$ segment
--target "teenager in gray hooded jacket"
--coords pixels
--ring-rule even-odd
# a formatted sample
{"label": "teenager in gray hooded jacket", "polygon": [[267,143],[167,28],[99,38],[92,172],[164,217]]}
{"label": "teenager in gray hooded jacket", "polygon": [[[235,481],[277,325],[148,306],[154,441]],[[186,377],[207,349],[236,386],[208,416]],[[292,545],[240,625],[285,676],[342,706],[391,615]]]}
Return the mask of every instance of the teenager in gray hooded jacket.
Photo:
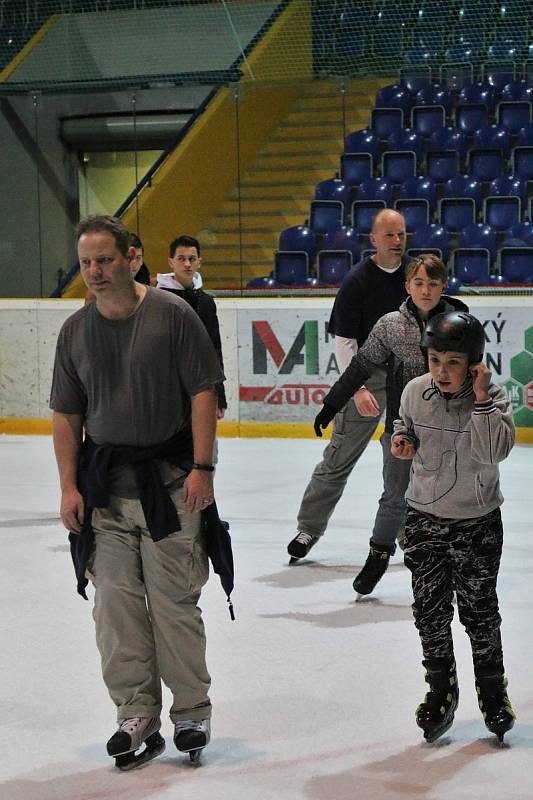
{"label": "teenager in gray hooded jacket", "polygon": [[383,489],[370,540],[369,554],[365,564],[353,582],[354,590],[360,595],[370,594],[386,570],[391,556],[395,551],[395,541],[403,529],[406,511],[405,494],[409,480],[410,465],[391,456],[391,437],[399,411],[401,394],[406,384],[413,378],[427,372],[427,360],[420,346],[421,335],[427,323],[434,315],[459,308],[468,311],[467,306],[458,299],[441,296],[447,285],[447,270],[445,264],[433,254],[426,254],[408,263],[405,272],[405,284],[409,297],[397,311],[386,314],[377,321],[364,343],[324,399],[324,405],[315,422],[315,432],[321,437],[321,429],[326,427],[337,412],[343,408],[378,368],[387,366],[385,430],[380,439],[383,452]]}

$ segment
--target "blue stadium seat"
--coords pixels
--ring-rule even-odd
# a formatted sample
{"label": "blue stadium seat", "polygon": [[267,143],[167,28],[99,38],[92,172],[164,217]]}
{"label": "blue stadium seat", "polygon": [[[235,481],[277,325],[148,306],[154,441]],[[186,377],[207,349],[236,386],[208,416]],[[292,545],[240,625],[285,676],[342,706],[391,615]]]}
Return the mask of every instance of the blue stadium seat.
{"label": "blue stadium seat", "polygon": [[404,65],[401,71],[401,83],[414,96],[421,89],[431,84],[431,73],[432,65],[436,63],[438,59],[438,53],[431,53],[426,47],[418,46],[407,49],[404,55]]}
{"label": "blue stadium seat", "polygon": [[359,130],[346,135],[344,146],[344,153],[370,153],[372,157],[374,164],[378,163],[380,152],[380,138],[375,132],[369,129]]}
{"label": "blue stadium seat", "polygon": [[355,264],[360,260],[360,248],[358,238],[357,230],[349,226],[344,226],[326,235],[324,242],[324,249],[331,250],[346,250],[352,253],[352,263]]}
{"label": "blue stadium seat", "polygon": [[351,188],[341,180],[336,178],[327,179],[318,183],[315,188],[315,200],[330,201],[340,201],[345,208],[349,208],[351,200]]}
{"label": "blue stadium seat", "polygon": [[504,127],[500,125],[491,125],[475,132],[473,136],[472,145],[473,149],[493,149],[500,150],[505,159],[509,158],[511,150],[511,137],[508,130]]}
{"label": "blue stadium seat", "polygon": [[499,149],[472,149],[469,154],[468,161],[468,170],[471,176],[483,181],[491,181],[503,174],[504,170],[504,157]]}
{"label": "blue stadium seat", "polygon": [[[512,59],[489,61],[483,65],[483,76],[486,81],[493,86],[496,90],[501,91],[510,82],[515,80],[517,71],[517,60]],[[515,47],[510,47],[511,51]]]}
{"label": "blue stadium seat", "polygon": [[464,104],[458,103],[455,114],[456,127],[466,135],[471,136],[478,130],[488,126],[489,122],[489,112],[486,104],[482,103],[472,103]]}
{"label": "blue stadium seat", "polygon": [[488,284],[489,280],[491,259],[489,251],[483,248],[468,248],[458,247],[453,252],[453,273],[462,284],[471,285],[479,285]]}
{"label": "blue stadium seat", "polygon": [[419,133],[408,128],[393,132],[388,138],[387,143],[387,151],[411,151],[415,152],[418,162],[422,161],[424,153],[424,144],[423,139]]}
{"label": "blue stadium seat", "polygon": [[451,116],[453,107],[453,95],[446,86],[438,84],[432,84],[421,89],[416,93],[415,102],[415,106],[427,105],[432,106],[442,106],[445,110],[446,116]]}
{"label": "blue stadium seat", "polygon": [[521,201],[519,197],[513,196],[492,197],[488,196],[484,201],[483,219],[485,224],[489,225],[498,231],[503,231],[508,230],[521,221]]}
{"label": "blue stadium seat", "polygon": [[520,197],[523,209],[527,206],[528,186],[527,181],[512,175],[504,175],[492,181],[489,188],[489,196],[515,196]]}
{"label": "blue stadium seat", "polygon": [[430,210],[428,201],[423,198],[398,198],[395,202],[395,209],[403,215],[407,232],[411,233],[416,230],[421,226],[430,224]]}
{"label": "blue stadium seat", "polygon": [[259,277],[256,277],[250,280],[246,285],[246,289],[251,289],[270,290],[280,288],[279,284],[277,282],[273,277],[269,276],[263,276]]}
{"label": "blue stadium seat", "polygon": [[408,178],[401,186],[399,196],[401,199],[422,198],[428,201],[431,212],[436,208],[437,194],[435,182],[430,178],[423,176]]}
{"label": "blue stadium seat", "polygon": [[481,212],[483,197],[483,185],[477,178],[467,175],[456,175],[445,183],[443,193],[443,197],[463,197],[470,198],[474,200],[476,215]]}
{"label": "blue stadium seat", "polygon": [[518,131],[517,142],[517,146],[533,146],[533,122],[530,122]]}
{"label": "blue stadium seat", "polygon": [[370,234],[372,227],[372,223],[375,216],[379,211],[387,207],[383,200],[376,199],[374,200],[357,200],[352,203],[352,213],[351,217],[352,227],[356,229],[359,235],[364,234]]}
{"label": "blue stadium seat", "polygon": [[464,85],[472,82],[479,61],[479,57],[475,48],[467,42],[453,44],[445,50],[444,57],[444,63],[441,64],[440,71],[440,82],[445,84],[451,90],[456,90],[461,89]]}
{"label": "blue stadium seat", "polygon": [[302,226],[293,226],[281,231],[279,238],[279,244],[278,249],[281,251],[303,251],[307,253],[309,263],[313,264],[316,252],[316,238],[314,233],[310,227],[304,225]]}
{"label": "blue stadium seat", "polygon": [[481,224],[473,224],[467,226],[459,232],[459,246],[462,248],[482,248],[488,250],[493,260],[495,260],[497,255],[497,238],[496,231],[487,225]]}
{"label": "blue stadium seat", "polygon": [[513,238],[523,241],[527,246],[533,246],[533,221],[527,222],[521,222],[516,224],[510,229],[510,233]]}
{"label": "blue stadium seat", "polygon": [[[484,66],[486,71],[490,66],[505,65],[506,70],[510,69],[511,65],[522,60],[522,48],[514,38],[499,38],[488,47],[487,54],[488,63]],[[514,81],[514,74],[513,77],[508,79],[507,83]],[[506,84],[502,84],[502,90]]]}
{"label": "blue stadium seat", "polygon": [[371,127],[373,132],[381,139],[388,139],[390,134],[403,128],[404,126],[404,117],[402,109],[398,108],[373,108],[371,114]]}
{"label": "blue stadium seat", "polygon": [[439,201],[438,210],[438,221],[451,232],[458,232],[468,225],[475,223],[475,204],[473,199],[469,197],[444,197]]}
{"label": "blue stadium seat", "polygon": [[370,153],[342,153],[340,161],[340,173],[342,181],[347,185],[351,187],[357,185],[373,176],[373,168],[372,157]]}
{"label": "blue stadium seat", "polygon": [[310,205],[310,214],[309,225],[316,234],[325,234],[343,226],[344,206],[341,201],[325,200],[313,200]]}
{"label": "blue stadium seat", "polygon": [[427,137],[431,136],[436,131],[438,131],[445,127],[445,110],[443,106],[433,105],[435,106],[426,105],[428,106],[414,106],[412,110],[411,124],[413,129],[422,136]]}
{"label": "blue stadium seat", "polygon": [[502,90],[501,97],[501,101],[526,101],[533,102],[533,87],[524,80],[515,80],[505,85]]}
{"label": "blue stadium seat", "polygon": [[461,159],[466,158],[467,146],[467,141],[464,133],[457,128],[452,126],[448,126],[436,131],[430,136],[428,144],[428,149],[432,151],[450,150],[458,152]]}
{"label": "blue stadium seat", "polygon": [[370,21],[364,11],[364,9],[354,9],[346,8],[339,16],[337,28],[334,35],[334,41],[335,51],[342,54],[349,59],[358,59],[364,54],[366,41],[366,31]]}
{"label": "blue stadium seat", "polygon": [[377,108],[398,108],[402,110],[406,117],[413,104],[414,99],[410,92],[405,87],[400,84],[394,84],[383,87],[376,93],[374,107]]}
{"label": "blue stadium seat", "polygon": [[413,151],[385,151],[382,156],[382,164],[381,169],[383,178],[392,184],[400,184],[407,179],[416,175],[417,160],[416,155]]}
{"label": "blue stadium seat", "polygon": [[307,253],[295,251],[276,251],[275,258],[274,279],[281,285],[286,286],[303,285],[308,276],[308,258]]}
{"label": "blue stadium seat", "polygon": [[380,200],[384,202],[385,206],[392,207],[394,196],[394,192],[392,184],[383,178],[374,178],[366,180],[358,187],[357,196],[357,200]]}
{"label": "blue stadium seat", "polygon": [[533,180],[533,146],[518,146],[514,148],[512,156],[512,172],[515,176],[529,181]]}
{"label": "blue stadium seat", "polygon": [[317,262],[317,272],[318,278],[323,285],[340,285],[343,279],[352,266],[352,257],[350,251],[325,250],[321,250],[318,255]]}
{"label": "blue stadium seat", "polygon": [[513,283],[533,283],[533,247],[516,247],[504,246],[500,252],[500,272],[504,280]]}
{"label": "blue stadium seat", "polygon": [[464,86],[461,90],[458,97],[458,104],[465,105],[483,105],[488,109],[489,114],[493,114],[496,106],[496,91],[494,87],[486,82],[474,82]]}
{"label": "blue stadium seat", "polygon": [[457,151],[449,150],[441,151],[428,151],[426,162],[426,175],[438,183],[444,182],[456,176],[459,170],[459,155]]}
{"label": "blue stadium seat", "polygon": [[448,232],[441,224],[431,224],[426,226],[422,226],[414,231],[411,237],[408,254],[413,256],[418,255],[423,252],[437,252],[444,262],[448,262],[450,245]]}
{"label": "blue stadium seat", "polygon": [[516,134],[525,126],[533,120],[532,103],[528,101],[503,101],[498,104],[497,111],[497,122],[511,133]]}

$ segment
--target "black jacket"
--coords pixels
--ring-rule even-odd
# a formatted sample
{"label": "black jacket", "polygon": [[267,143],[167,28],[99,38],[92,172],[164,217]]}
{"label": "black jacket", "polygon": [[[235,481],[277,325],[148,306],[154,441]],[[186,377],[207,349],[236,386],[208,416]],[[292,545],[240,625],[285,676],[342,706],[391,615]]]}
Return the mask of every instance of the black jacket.
{"label": "black jacket", "polygon": [[[222,369],[224,368],[223,361],[220,333],[215,301],[212,297],[201,289],[173,289],[169,287],[157,287],[163,290],[171,292],[185,300],[198,315],[207,331],[218,357]],[[215,385],[218,409],[227,409],[227,402],[223,383],[221,382]]]}
{"label": "black jacket", "polygon": [[[86,570],[93,547],[92,510],[97,507],[106,507],[109,502],[109,471],[120,465],[131,464],[134,469],[140,500],[151,537],[156,542],[181,529],[178,514],[160,475],[157,460],[164,459],[189,472],[193,461],[193,446],[191,429],[188,425],[168,440],[148,447],[98,445],[86,434],[79,459],[77,484],[84,500],[85,512],[84,522],[80,533],[69,532],[70,549],[77,579],[78,593],[87,599],[85,588],[88,584]],[[215,502],[201,513],[207,553],[227,595],[232,619],[233,613],[230,597],[233,586],[233,561],[230,537],[227,528],[221,524]]]}

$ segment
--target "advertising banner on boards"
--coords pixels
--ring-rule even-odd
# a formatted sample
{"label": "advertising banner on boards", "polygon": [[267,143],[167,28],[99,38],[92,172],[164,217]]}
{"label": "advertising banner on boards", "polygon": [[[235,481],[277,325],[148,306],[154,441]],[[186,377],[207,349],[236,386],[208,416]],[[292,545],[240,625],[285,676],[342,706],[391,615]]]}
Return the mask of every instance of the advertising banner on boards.
{"label": "advertising banner on boards", "polygon": [[[241,421],[306,423],[314,419],[329,388],[339,376],[333,337],[326,332],[331,308],[288,309],[276,307],[238,310],[239,368],[239,416]],[[530,307],[506,309],[504,301],[491,299],[471,309],[484,325],[486,341],[485,362],[491,370],[494,382],[505,386],[513,404],[516,426],[533,427],[533,326]]]}

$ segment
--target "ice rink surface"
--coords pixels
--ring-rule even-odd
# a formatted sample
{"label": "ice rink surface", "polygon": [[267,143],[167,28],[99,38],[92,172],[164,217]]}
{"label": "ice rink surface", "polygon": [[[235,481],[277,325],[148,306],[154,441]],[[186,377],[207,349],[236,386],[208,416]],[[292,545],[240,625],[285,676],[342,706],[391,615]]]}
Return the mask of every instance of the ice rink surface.
{"label": "ice rink surface", "polygon": [[305,440],[221,440],[216,490],[221,515],[230,522],[236,563],[235,622],[231,622],[218,577],[212,576],[202,598],[208,641],[208,664],[212,676],[213,738],[198,769],[174,750],[167,692],[162,731],[168,743],[165,754],[136,772],[118,773],[104,748],[115,727],[115,712],[102,683],[89,603],[77,596],[65,534],[57,515],[59,496],[51,442],[47,437],[0,436],[0,562],[1,630],[0,799],[13,800],[272,800],[531,800],[533,753],[533,557],[532,504],[533,447],[517,446],[502,467],[505,537],[499,589],[509,694],[519,718],[502,748],[486,730],[477,707],[468,639],[457,621],[454,630],[461,697],[455,723],[446,736],[433,745],[424,744],[413,714],[425,691],[418,636],[411,619],[409,578],[399,551],[371,600],[355,604],[351,582],[365,559],[380,486],[380,447],[372,442],[359,464],[324,536],[307,561],[290,568],[285,547],[295,531],[295,516],[303,490],[324,444]]}

